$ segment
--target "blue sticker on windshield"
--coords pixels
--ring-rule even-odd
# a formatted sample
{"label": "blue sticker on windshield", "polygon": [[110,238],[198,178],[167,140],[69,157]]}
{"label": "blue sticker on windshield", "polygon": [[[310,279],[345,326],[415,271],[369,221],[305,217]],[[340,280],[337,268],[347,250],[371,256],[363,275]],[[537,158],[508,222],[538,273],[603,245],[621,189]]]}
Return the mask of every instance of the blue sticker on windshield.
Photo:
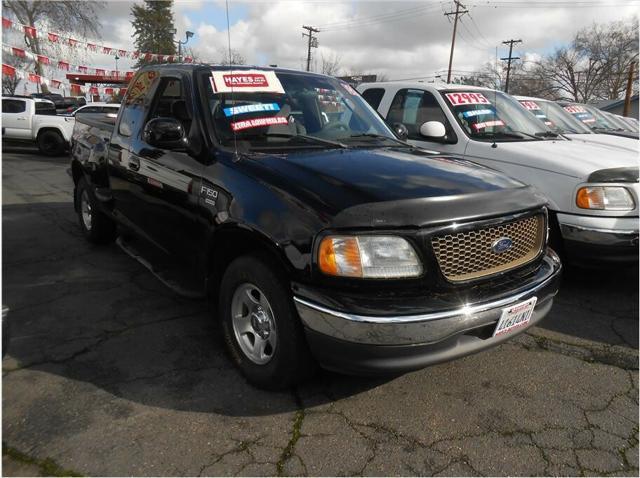
{"label": "blue sticker on windshield", "polygon": [[236,115],[241,114],[257,112],[273,111],[276,112],[280,110],[279,104],[275,103],[266,104],[260,103],[255,104],[242,105],[228,108],[224,108],[224,113],[227,117]]}
{"label": "blue sticker on windshield", "polygon": [[489,114],[494,114],[494,111],[491,109],[482,109],[478,110],[471,110],[463,112],[463,117],[467,118],[472,117]]}

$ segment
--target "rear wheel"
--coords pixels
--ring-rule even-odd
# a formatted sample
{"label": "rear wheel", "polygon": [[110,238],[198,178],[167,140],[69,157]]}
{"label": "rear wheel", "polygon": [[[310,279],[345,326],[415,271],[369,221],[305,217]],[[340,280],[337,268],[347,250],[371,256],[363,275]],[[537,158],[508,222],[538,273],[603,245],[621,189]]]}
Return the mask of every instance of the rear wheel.
{"label": "rear wheel", "polygon": [[267,259],[249,254],[234,260],[228,267],[223,277],[220,289],[219,314],[226,346],[233,361],[250,383],[260,388],[275,390],[286,388],[301,382],[311,376],[316,366],[310,354],[301,324],[290,296],[290,290],[286,282],[277,271],[277,266]]}
{"label": "rear wheel", "polygon": [[103,213],[99,208],[97,201],[91,192],[86,180],[81,178],[76,187],[76,205],[80,226],[85,236],[90,242],[97,243],[105,243],[113,241],[116,236],[116,226],[115,222]]}
{"label": "rear wheel", "polygon": [[50,156],[56,156],[62,154],[65,148],[65,141],[61,134],[56,131],[49,130],[40,133],[37,138],[38,147],[41,153]]}

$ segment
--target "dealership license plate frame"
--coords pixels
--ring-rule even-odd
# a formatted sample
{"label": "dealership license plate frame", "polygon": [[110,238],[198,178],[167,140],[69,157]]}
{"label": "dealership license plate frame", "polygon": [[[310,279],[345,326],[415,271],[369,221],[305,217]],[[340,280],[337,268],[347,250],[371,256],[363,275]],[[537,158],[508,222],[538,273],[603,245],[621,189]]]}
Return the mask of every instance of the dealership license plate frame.
{"label": "dealership license plate frame", "polygon": [[537,302],[537,297],[534,296],[526,300],[502,309],[502,312],[495,329],[494,328],[493,337],[500,336],[511,333],[527,325],[530,321]]}

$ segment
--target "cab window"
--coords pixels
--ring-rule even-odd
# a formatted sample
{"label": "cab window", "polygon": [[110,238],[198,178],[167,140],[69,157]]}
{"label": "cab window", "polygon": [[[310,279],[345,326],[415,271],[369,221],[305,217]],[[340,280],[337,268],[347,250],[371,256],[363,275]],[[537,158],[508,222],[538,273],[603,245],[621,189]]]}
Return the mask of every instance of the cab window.
{"label": "cab window", "polygon": [[26,111],[26,103],[20,100],[6,99],[2,99],[2,113],[21,113]]}
{"label": "cab window", "polygon": [[385,92],[384,88],[372,88],[365,90],[362,94],[363,98],[375,109],[377,110],[380,104]]}
{"label": "cab window", "polygon": [[444,140],[446,142],[456,142],[455,135],[448,121],[444,112],[433,95],[425,90],[413,89],[401,89],[396,94],[391,104],[387,117],[387,122],[390,124],[398,122],[403,124],[407,127],[409,139],[425,141],[425,138],[419,134],[420,126],[424,123],[430,121],[437,121],[442,123],[445,127],[447,133]]}
{"label": "cab window", "polygon": [[36,102],[35,105],[35,114],[38,115],[56,115],[56,111],[55,106],[53,103],[47,102]]}
{"label": "cab window", "polygon": [[159,78],[158,72],[154,70],[147,70],[141,72],[136,76],[127,90],[127,94],[122,105],[122,112],[118,130],[119,134],[123,136],[131,136],[136,130],[141,128],[141,124],[145,108],[149,106],[149,93],[156,84]]}

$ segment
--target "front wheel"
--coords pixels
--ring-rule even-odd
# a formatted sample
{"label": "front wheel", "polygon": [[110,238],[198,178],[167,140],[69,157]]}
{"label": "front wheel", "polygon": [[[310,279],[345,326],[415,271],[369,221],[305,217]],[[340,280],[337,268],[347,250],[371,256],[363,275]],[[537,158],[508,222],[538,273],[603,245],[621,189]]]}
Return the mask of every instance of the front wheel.
{"label": "front wheel", "polygon": [[232,360],[251,384],[263,389],[276,390],[283,389],[299,383],[312,375],[315,365],[308,348],[301,325],[290,296],[290,290],[285,281],[278,272],[276,265],[263,258],[249,255],[234,260],[225,271],[220,289],[219,313],[225,342]]}

